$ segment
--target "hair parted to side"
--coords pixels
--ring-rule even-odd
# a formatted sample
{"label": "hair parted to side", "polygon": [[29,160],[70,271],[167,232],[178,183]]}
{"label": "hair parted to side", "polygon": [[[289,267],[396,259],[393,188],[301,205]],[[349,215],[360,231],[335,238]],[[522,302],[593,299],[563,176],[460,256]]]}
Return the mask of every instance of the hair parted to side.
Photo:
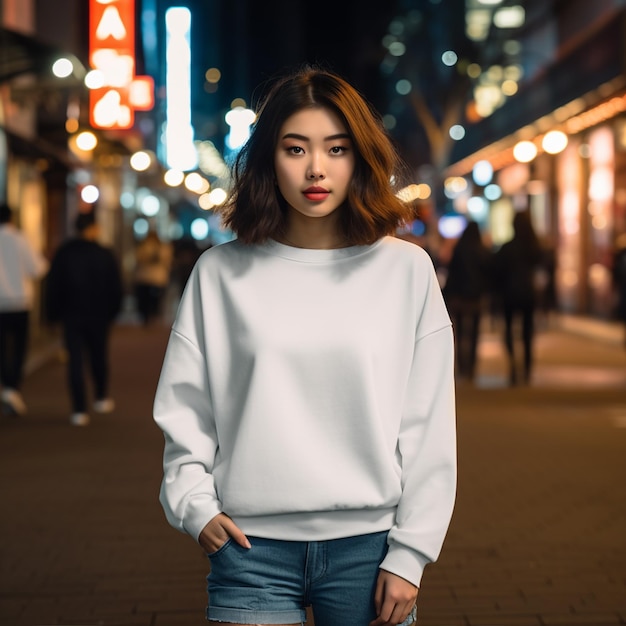
{"label": "hair parted to side", "polygon": [[221,209],[224,225],[232,230],[243,243],[259,243],[279,235],[284,231],[287,212],[286,204],[275,182],[274,161],[280,128],[289,117],[303,109],[322,107],[335,112],[344,123],[353,143],[355,154],[355,168],[346,203],[340,209],[340,224],[345,238],[353,245],[371,244],[382,236],[394,233],[398,226],[414,218],[412,208],[396,197],[392,180],[399,175],[402,164],[394,147],[384,129],[378,115],[358,91],[342,78],[329,71],[310,66],[306,66],[276,81],[261,103],[251,136],[236,158],[233,169],[233,187],[228,200]]}

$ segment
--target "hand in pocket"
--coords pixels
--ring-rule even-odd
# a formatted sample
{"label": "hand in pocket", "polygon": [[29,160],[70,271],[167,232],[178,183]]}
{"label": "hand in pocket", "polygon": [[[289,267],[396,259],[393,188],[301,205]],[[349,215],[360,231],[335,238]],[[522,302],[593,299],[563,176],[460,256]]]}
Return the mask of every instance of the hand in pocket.
{"label": "hand in pocket", "polygon": [[230,537],[242,547],[249,549],[251,546],[246,536],[237,526],[230,517],[223,513],[220,513],[212,519],[202,530],[198,538],[198,542],[207,554],[217,552]]}

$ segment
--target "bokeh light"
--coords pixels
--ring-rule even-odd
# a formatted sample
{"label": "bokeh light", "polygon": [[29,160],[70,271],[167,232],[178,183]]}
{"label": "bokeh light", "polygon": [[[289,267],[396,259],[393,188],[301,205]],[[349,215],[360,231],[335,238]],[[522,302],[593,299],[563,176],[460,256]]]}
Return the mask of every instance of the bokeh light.
{"label": "bokeh light", "polygon": [[443,53],[441,58],[444,65],[449,66],[453,66],[457,63],[458,59],[458,55],[452,50],[448,50]]}
{"label": "bokeh light", "polygon": [[456,140],[460,140],[464,138],[465,134],[465,128],[461,125],[457,124],[452,126],[449,130],[449,134],[452,139]]}
{"label": "bokeh light", "polygon": [[89,204],[93,204],[99,199],[100,193],[99,189],[93,184],[90,184],[83,187],[81,191],[81,198],[85,203]]}
{"label": "bokeh light", "polygon": [[131,156],[130,160],[130,164],[133,169],[140,172],[145,171],[149,168],[152,162],[151,155],[146,151],[137,151]]}
{"label": "bokeh light", "polygon": [[526,140],[517,143],[514,147],[513,152],[515,159],[519,162],[526,163],[532,161],[536,157],[537,153],[537,148],[533,142]]}
{"label": "bokeh light", "polygon": [[201,241],[207,238],[209,233],[209,225],[206,219],[202,218],[196,218],[191,222],[190,229],[191,236],[196,240]]}
{"label": "bokeh light", "polygon": [[185,177],[184,172],[174,169],[168,169],[164,174],[164,181],[168,186],[175,187],[181,185]]}
{"label": "bokeh light", "polygon": [[97,146],[98,140],[96,136],[93,132],[89,131],[84,131],[76,136],[76,144],[79,149],[85,151],[89,151],[93,150]]}
{"label": "bokeh light", "polygon": [[564,132],[556,130],[551,130],[542,138],[542,147],[548,154],[557,154],[563,151],[566,147],[568,143],[568,137]]}
{"label": "bokeh light", "polygon": [[65,78],[69,76],[73,73],[74,69],[73,63],[69,59],[65,58],[59,58],[53,63],[52,67],[52,71],[55,76],[59,78]]}
{"label": "bokeh light", "polygon": [[477,185],[484,186],[488,185],[491,181],[493,177],[493,167],[489,161],[483,160],[479,160],[474,166],[472,172],[472,176],[474,181]]}

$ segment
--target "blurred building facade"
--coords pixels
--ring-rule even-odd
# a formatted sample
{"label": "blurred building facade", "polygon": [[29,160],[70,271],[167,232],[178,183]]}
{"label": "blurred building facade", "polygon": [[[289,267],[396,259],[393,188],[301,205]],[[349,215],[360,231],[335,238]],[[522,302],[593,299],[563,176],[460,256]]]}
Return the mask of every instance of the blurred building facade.
{"label": "blurred building facade", "polygon": [[[64,236],[68,194],[67,180],[75,166],[73,157],[68,153],[64,125],[66,105],[74,99],[76,83],[73,79],[63,82],[55,80],[50,68],[55,60],[62,56],[72,58],[77,74],[85,69],[66,42],[59,46],[37,36],[36,5],[33,0],[4,0],[0,5],[1,24],[0,33],[0,198],[14,209],[16,222],[35,248],[45,254]],[[44,332],[40,323],[42,316],[40,293],[37,293],[36,305],[30,319],[32,327],[31,337],[36,341]],[[63,139],[60,144],[52,134],[47,135],[46,120],[59,115]]]}
{"label": "blurred building facade", "polygon": [[[517,27],[499,28],[491,20],[487,25],[487,36],[475,63],[479,67],[458,123],[465,129],[464,137],[454,143],[442,177],[452,190],[457,180],[456,190],[447,195],[449,204],[443,210],[477,219],[496,246],[510,238],[512,215],[518,210],[530,210],[538,235],[555,250],[557,303],[559,311],[611,320],[615,311],[615,297],[611,282],[612,256],[615,242],[626,230],[626,58],[624,52],[626,30],[626,3],[621,0],[550,2],[501,3],[507,8],[517,6],[524,9],[523,20]],[[479,89],[491,89],[493,107],[480,113]],[[478,169],[488,167],[494,172],[486,180],[476,176]],[[481,9],[479,0],[467,0],[476,9]]]}
{"label": "blurred building facade", "polygon": [[[0,4],[0,196],[15,210],[17,223],[36,247],[50,258],[63,240],[74,233],[73,224],[77,213],[96,202],[103,243],[113,248],[121,261],[128,284],[132,273],[134,242],[132,227],[136,216],[134,202],[131,211],[124,211],[121,201],[125,193],[135,198],[142,174],[131,166],[131,155],[145,146],[146,134],[138,122],[123,130],[93,125],[91,117],[88,73],[92,70],[90,18],[93,3],[82,0],[3,0]],[[46,312],[39,308],[32,320],[34,341],[45,340],[49,330],[41,322]],[[122,1],[124,5],[132,6],[132,31],[135,35],[134,17],[139,8],[134,1]],[[135,60],[137,74],[144,69],[141,57]],[[111,19],[110,29],[127,27]],[[119,38],[119,33],[110,31],[109,40]],[[69,68],[54,66],[60,62]]]}

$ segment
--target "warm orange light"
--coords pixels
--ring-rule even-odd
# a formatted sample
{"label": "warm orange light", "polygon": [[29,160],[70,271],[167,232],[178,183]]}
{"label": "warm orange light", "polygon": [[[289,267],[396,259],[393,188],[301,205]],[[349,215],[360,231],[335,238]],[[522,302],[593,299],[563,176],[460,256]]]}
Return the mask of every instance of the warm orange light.
{"label": "warm orange light", "polygon": [[557,154],[563,151],[566,147],[568,143],[568,138],[566,134],[558,130],[551,130],[542,138],[542,147],[547,154]]}
{"label": "warm orange light", "polygon": [[537,153],[537,148],[533,142],[526,140],[524,141],[520,141],[514,146],[513,151],[514,156],[516,160],[523,163],[527,163],[531,161],[536,157]]}
{"label": "warm orange light", "polygon": [[131,83],[129,89],[129,99],[132,106],[137,110],[149,110],[153,108],[154,104],[154,80],[149,76],[136,76]]}
{"label": "warm orange light", "polygon": [[135,0],[113,0],[109,2],[103,2],[96,0],[90,0],[90,28],[89,32],[90,38],[90,62],[95,51],[104,49],[115,50],[123,54],[130,54],[134,59],[135,43]]}
{"label": "warm orange light", "polygon": [[479,112],[477,108],[476,102],[473,100],[466,105],[466,110],[465,112],[467,120],[472,123],[476,123],[482,119],[482,117]]}
{"label": "warm orange light", "polygon": [[89,21],[89,58],[92,69],[99,70],[103,77],[103,86],[90,90],[90,124],[96,128],[119,129],[128,129],[134,125],[134,110],[150,110],[154,104],[153,92],[154,88],[152,78],[135,75],[135,0],[90,0],[89,5],[90,14]]}
{"label": "warm orange light", "polygon": [[134,122],[134,110],[130,105],[128,97],[128,89],[105,87],[90,92],[90,123],[94,128],[113,129],[128,129],[132,127]]}
{"label": "warm orange light", "polygon": [[607,120],[626,110],[626,95],[614,97],[610,100],[603,103],[568,120],[566,124],[567,132],[574,134]]}

